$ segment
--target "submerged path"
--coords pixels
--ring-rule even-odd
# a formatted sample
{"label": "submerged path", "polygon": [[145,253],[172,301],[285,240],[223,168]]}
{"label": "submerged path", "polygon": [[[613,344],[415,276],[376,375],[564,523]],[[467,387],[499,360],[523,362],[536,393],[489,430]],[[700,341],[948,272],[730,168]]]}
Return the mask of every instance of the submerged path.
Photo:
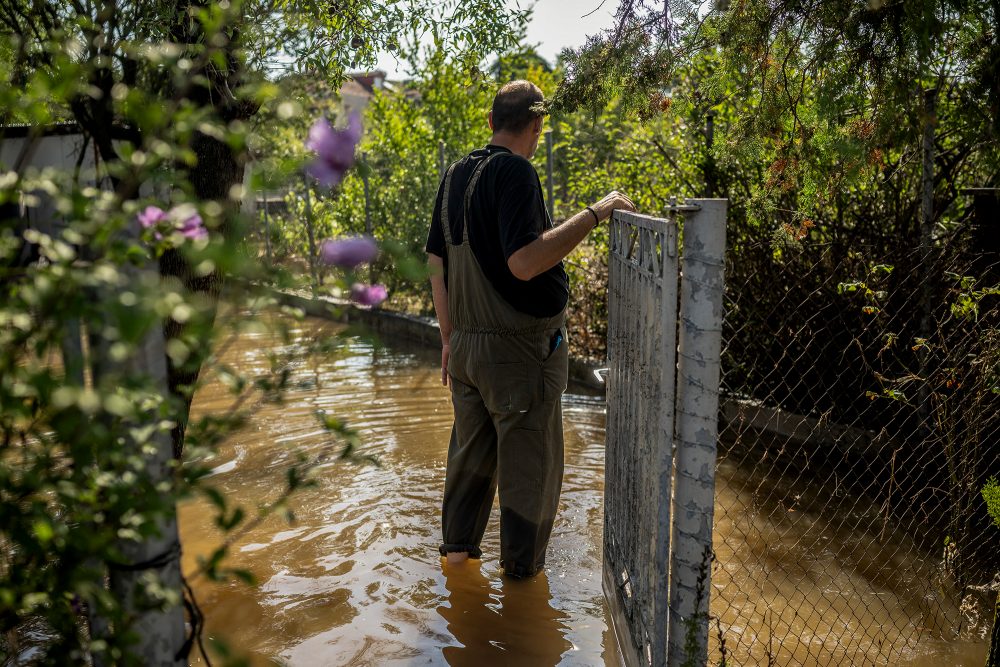
{"label": "submerged path", "polygon": [[[319,488],[302,491],[294,498],[295,524],[273,516],[234,545],[228,565],[250,569],[261,585],[197,583],[195,591],[208,620],[206,636],[219,637],[261,666],[281,661],[294,666],[351,665],[596,666],[618,664],[600,585],[605,411],[601,399],[576,395],[565,396],[566,471],[560,509],[550,546],[546,574],[524,583],[501,578],[496,557],[499,549],[496,511],[487,533],[481,568],[444,569],[437,554],[440,500],[451,414],[448,392],[440,386],[436,351],[397,346],[377,349],[357,341],[333,358],[307,361],[297,369],[285,403],[256,408],[249,424],[220,447],[212,479],[232,500],[251,510],[277,496],[296,451],[316,455],[332,442],[313,414],[319,409],[339,416],[365,435],[364,451],[379,456],[380,467],[329,460],[318,471]],[[209,503],[196,499],[180,508],[186,572],[194,568],[196,555],[208,553],[220,540]],[[981,665],[985,651],[981,645],[927,641],[908,653],[911,667]],[[247,370],[267,368],[266,352],[276,344],[267,334],[244,334],[226,353],[226,362]],[[802,635],[803,645],[780,647],[797,664],[873,664],[856,655],[845,661],[816,648],[822,637]],[[769,578],[774,591],[820,599],[825,592],[804,587],[794,568],[777,564]],[[743,492],[746,482],[737,470],[720,469],[720,495],[737,494],[733,504],[747,507],[746,520],[761,520],[758,509]],[[226,409],[231,399],[221,387],[208,386],[195,397],[194,415]],[[782,614],[780,593],[767,600],[746,600],[762,636],[767,623],[756,614]],[[303,338],[332,335],[338,327],[319,320],[306,320],[298,331]],[[870,623],[885,622],[900,611],[892,607],[872,616]],[[723,560],[734,555],[720,553],[718,577],[727,577]],[[841,581],[847,605],[855,585]],[[770,545],[748,545],[766,552]]]}
{"label": "submerged path", "polygon": [[[610,641],[600,583],[604,409],[597,399],[569,395],[566,404],[566,468],[561,509],[548,556],[547,575],[528,582],[511,582],[498,574],[499,536],[496,513],[486,534],[481,572],[470,568],[445,575],[438,558],[440,500],[452,411],[447,390],[440,386],[433,352],[397,348],[376,350],[357,342],[335,358],[298,369],[296,379],[305,385],[289,392],[284,406],[265,405],[256,411],[250,424],[221,447],[213,480],[234,501],[251,508],[277,495],[294,451],[318,452],[331,441],[313,415],[318,408],[340,416],[365,435],[364,452],[378,455],[381,467],[331,461],[318,470],[319,488],[300,492],[294,499],[296,522],[292,525],[275,516],[246,536],[232,550],[231,566],[251,569],[261,585],[255,589],[241,583],[197,586],[199,601],[208,619],[208,636],[222,636],[233,648],[253,654],[256,664],[269,664],[266,657],[285,659],[292,665],[364,665],[445,664],[441,648],[452,665],[558,665],[605,665],[605,645]],[[211,507],[200,499],[181,508],[186,571],[194,566],[194,554],[208,552],[221,538],[210,526]],[[267,337],[246,336],[227,353],[232,364],[266,369]],[[231,400],[221,388],[208,387],[196,397],[195,413],[223,409]],[[328,335],[334,326],[309,320],[307,336]]]}

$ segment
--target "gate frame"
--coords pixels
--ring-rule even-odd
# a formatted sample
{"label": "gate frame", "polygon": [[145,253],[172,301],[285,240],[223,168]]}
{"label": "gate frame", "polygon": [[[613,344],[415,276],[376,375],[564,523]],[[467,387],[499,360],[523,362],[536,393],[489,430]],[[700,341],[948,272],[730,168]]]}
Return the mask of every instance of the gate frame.
{"label": "gate frame", "polygon": [[[608,534],[603,537],[602,581],[621,660],[628,667],[643,665],[663,666],[693,657],[696,664],[705,664],[707,652],[718,419],[727,199],[701,199],[668,206],[668,218],[657,218],[616,210],[612,220],[609,268],[617,280],[618,262],[624,261],[637,269],[650,269],[636,261],[632,253],[636,239],[624,233],[628,226],[651,230],[650,219],[665,223],[664,243],[659,258],[661,301],[655,314],[660,326],[660,370],[661,406],[655,431],[656,480],[657,524],[653,529],[652,589],[655,593],[651,618],[655,633],[645,647],[636,646],[628,629],[628,617],[618,591],[627,581],[618,582],[617,567],[608,560]],[[609,394],[619,376],[609,339]],[[677,261],[678,214],[685,214],[681,259]],[[649,247],[641,230],[640,260],[655,249]],[[698,654],[686,657],[687,642],[693,636]],[[618,416],[617,406],[608,405],[609,427]],[[614,255],[627,240],[632,246],[617,259]],[[614,316],[613,292],[609,289],[609,318]],[[609,324],[609,338],[619,330]]]}
{"label": "gate frame", "polygon": [[[658,496],[670,499],[673,467],[674,394],[676,350],[676,310],[663,307],[657,315],[660,331],[665,332],[661,344],[664,361],[660,366],[661,395],[672,398],[663,403],[658,419],[656,457]],[[618,592],[628,581],[617,581],[617,565],[608,561],[608,550],[604,547],[602,559],[602,586],[610,611],[620,657],[627,666],[655,664],[666,660],[667,638],[666,628],[669,617],[668,598],[666,594],[655,600],[651,621],[655,627],[664,627],[663,636],[651,638],[646,660],[641,654],[627,631],[628,619]],[[623,253],[625,261],[637,268],[640,264],[632,257],[636,239],[625,233],[628,225],[634,228],[656,231],[655,227],[663,223],[663,240],[660,252],[659,280],[663,304],[677,304],[679,295],[678,228],[676,220],[659,218],[617,210],[613,216],[609,253],[622,248],[626,242],[633,246]],[[669,502],[660,504],[652,539],[656,548],[654,580],[667,582],[671,531]],[[609,386],[618,379],[611,358],[609,345]],[[643,242],[640,246],[639,253],[654,251]],[[613,311],[609,289],[609,316]],[[614,261],[613,256],[609,261],[609,272]]]}

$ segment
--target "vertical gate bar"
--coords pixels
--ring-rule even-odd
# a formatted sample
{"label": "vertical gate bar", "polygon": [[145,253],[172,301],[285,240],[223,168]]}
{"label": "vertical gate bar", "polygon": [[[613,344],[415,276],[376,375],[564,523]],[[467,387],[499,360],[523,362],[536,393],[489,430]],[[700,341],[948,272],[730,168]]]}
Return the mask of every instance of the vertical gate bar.
{"label": "vertical gate bar", "polygon": [[677,346],[677,306],[679,273],[677,246],[678,238],[676,221],[672,219],[667,221],[662,239],[661,254],[661,301],[658,309],[661,343],[660,385],[661,389],[657,425],[658,433],[655,463],[659,489],[658,496],[657,538],[655,559],[657,575],[662,587],[654,602],[656,629],[663,635],[657,647],[661,650],[654,654],[654,665],[663,666],[667,664],[669,621],[669,576],[671,533],[671,501],[673,472],[675,407],[674,402]]}
{"label": "vertical gate bar", "polygon": [[[654,388],[651,375],[652,337],[656,335],[650,313],[652,305],[650,276],[646,270],[650,249],[649,236],[646,229],[639,229],[640,236],[637,277],[640,287],[637,291],[639,313],[637,330],[640,340],[637,347],[638,367],[636,378],[639,391],[639,399],[636,404],[637,441],[640,445],[636,461],[648,461],[655,446],[649,420]],[[647,566],[652,562],[655,546],[655,508],[647,505],[636,512],[636,516],[641,518],[641,524],[636,527],[640,540],[635,574],[645,577],[641,592],[642,616],[645,638],[644,647],[647,659],[651,660],[655,644],[658,640],[652,606],[652,596],[656,588],[655,568]],[[637,470],[641,475],[641,494],[637,496],[638,503],[647,498],[655,498],[652,470],[644,466],[637,466]]]}
{"label": "vertical gate bar", "polygon": [[630,445],[627,483],[629,504],[627,515],[633,524],[630,528],[630,539],[628,551],[628,573],[631,584],[633,612],[637,625],[636,635],[641,664],[645,664],[646,636],[648,631],[644,595],[647,586],[644,581],[642,563],[646,553],[643,547],[641,500],[645,495],[641,468],[635,464],[640,459],[643,446],[642,421],[642,344],[643,332],[641,322],[636,316],[641,310],[641,274],[639,270],[642,249],[641,232],[633,222],[632,233],[637,240],[633,245],[633,254],[629,268],[629,308],[626,315],[631,321],[627,327],[630,334],[629,354],[631,363],[630,378],[631,399],[629,403],[628,438],[624,441]]}
{"label": "vertical gate bar", "polygon": [[[676,428],[677,447],[670,585],[669,660],[673,663],[706,664],[716,464],[724,268],[726,199],[699,200],[701,209],[686,219],[683,231],[683,244],[677,387]],[[694,645],[695,655],[688,655],[688,640]]]}

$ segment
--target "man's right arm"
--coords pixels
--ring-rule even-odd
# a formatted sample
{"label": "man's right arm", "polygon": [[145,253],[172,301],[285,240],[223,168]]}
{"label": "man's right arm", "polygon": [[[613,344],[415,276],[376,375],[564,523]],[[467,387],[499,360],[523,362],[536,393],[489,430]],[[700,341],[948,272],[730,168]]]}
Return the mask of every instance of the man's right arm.
{"label": "man's right arm", "polygon": [[447,289],[444,279],[443,258],[432,253],[428,253],[428,263],[430,270],[430,278],[432,289],[433,302],[439,325],[442,344],[441,379],[444,386],[448,386],[448,374],[447,369],[450,352],[450,338],[452,327],[449,314]]}
{"label": "man's right arm", "polygon": [[575,215],[556,227],[546,230],[535,240],[514,252],[508,259],[508,267],[513,275],[520,280],[527,281],[543,273],[563,260],[586,236],[599,222],[608,218],[618,209],[635,211],[634,203],[627,197],[616,191],[607,195],[599,202]]}

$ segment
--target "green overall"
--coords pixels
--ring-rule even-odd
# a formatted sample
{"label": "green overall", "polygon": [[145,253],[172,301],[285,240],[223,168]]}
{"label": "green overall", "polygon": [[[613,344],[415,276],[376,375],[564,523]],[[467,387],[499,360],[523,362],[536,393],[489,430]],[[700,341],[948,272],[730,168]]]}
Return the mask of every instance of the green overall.
{"label": "green overall", "polygon": [[564,311],[551,318],[539,318],[518,311],[499,295],[482,271],[468,242],[468,213],[471,197],[484,167],[495,155],[488,156],[477,164],[464,195],[462,242],[455,246],[449,224],[448,205],[453,167],[446,174],[441,219],[448,261],[448,307],[453,329],[450,339],[451,354],[448,365],[455,419],[449,446],[442,519],[443,535],[442,554],[464,551],[477,559],[495,494],[499,489],[501,548],[501,563],[507,575],[532,576],[544,566],[545,554],[559,500],[563,470],[563,445],[561,397],[566,388],[568,361]]}

